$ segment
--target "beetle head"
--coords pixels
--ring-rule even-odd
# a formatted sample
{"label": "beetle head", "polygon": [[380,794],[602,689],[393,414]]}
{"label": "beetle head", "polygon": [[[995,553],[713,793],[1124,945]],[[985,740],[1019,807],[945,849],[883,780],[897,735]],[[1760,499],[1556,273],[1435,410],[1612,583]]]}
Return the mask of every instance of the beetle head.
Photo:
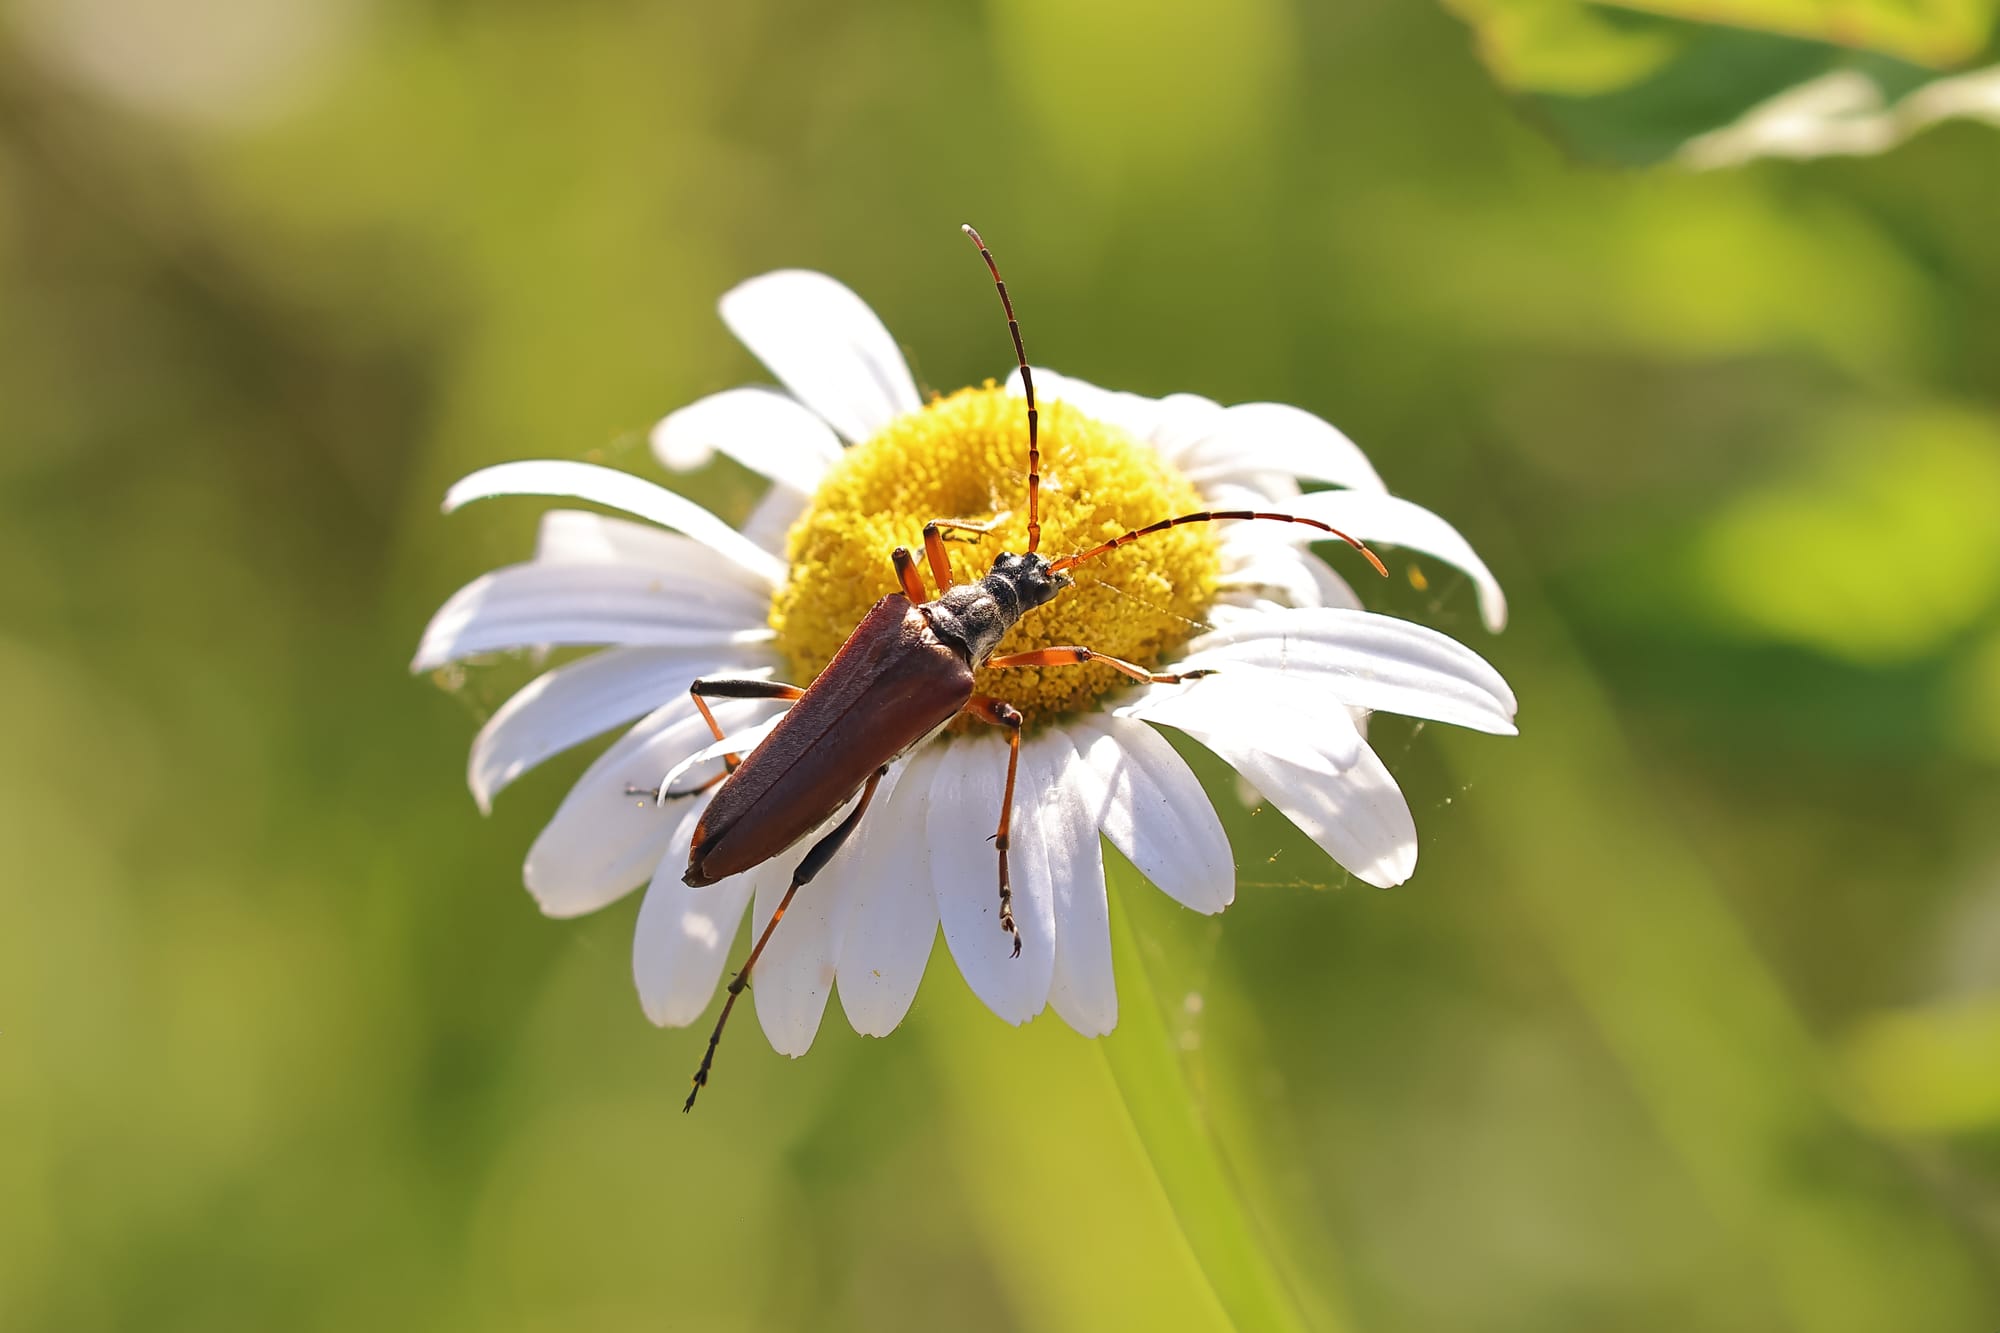
{"label": "beetle head", "polygon": [[1038,554],[1014,554],[1003,552],[995,559],[988,581],[1004,583],[1012,589],[1017,599],[1018,614],[1051,601],[1061,590],[1072,586],[1072,580],[1066,574],[1051,574],[1048,560]]}

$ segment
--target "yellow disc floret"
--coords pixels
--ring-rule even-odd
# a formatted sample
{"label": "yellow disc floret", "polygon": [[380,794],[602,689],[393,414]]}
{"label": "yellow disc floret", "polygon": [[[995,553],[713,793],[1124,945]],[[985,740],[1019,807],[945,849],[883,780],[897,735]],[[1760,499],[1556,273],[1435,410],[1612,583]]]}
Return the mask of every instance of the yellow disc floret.
{"label": "yellow disc floret", "polygon": [[[896,546],[908,546],[922,561],[922,528],[934,518],[990,526],[989,531],[947,531],[955,582],[983,578],[998,553],[1026,551],[1028,450],[1024,400],[991,385],[962,390],[895,420],[832,466],[788,538],[789,578],[773,599],[770,620],[798,683],[807,683],[823,669],[870,605],[899,586],[889,556]],[[998,649],[999,655],[1058,645],[1077,645],[1152,667],[1202,629],[1221,567],[1214,527],[1199,523],[1156,534],[1075,569],[1076,586],[1024,616]],[[1041,406],[1041,554],[1053,560],[1145,524],[1204,507],[1194,487],[1153,450],[1117,428],[1056,402]],[[1021,708],[1031,723],[1083,710],[1101,695],[1132,683],[1108,666],[1089,665],[980,671],[976,689]]]}

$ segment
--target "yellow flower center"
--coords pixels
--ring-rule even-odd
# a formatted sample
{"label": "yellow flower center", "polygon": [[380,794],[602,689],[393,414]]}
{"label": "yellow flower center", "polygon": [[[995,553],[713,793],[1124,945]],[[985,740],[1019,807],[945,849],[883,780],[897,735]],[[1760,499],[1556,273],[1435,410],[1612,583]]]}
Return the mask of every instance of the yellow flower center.
{"label": "yellow flower center", "polygon": [[[788,538],[789,577],[774,598],[769,620],[800,684],[816,678],[872,603],[899,587],[889,555],[896,546],[908,546],[922,565],[922,527],[934,518],[994,525],[989,532],[947,532],[955,582],[983,578],[1000,552],[1025,552],[1027,431],[1024,401],[989,383],[941,398],[894,421],[832,466]],[[1075,586],[1021,618],[995,655],[1074,644],[1152,667],[1200,630],[1220,573],[1219,545],[1212,526],[1198,523],[1156,534],[1075,569]],[[1118,428],[1056,402],[1042,405],[1041,553],[1052,560],[1165,517],[1202,508],[1196,489],[1153,450]],[[1019,707],[1031,723],[1085,710],[1101,695],[1132,682],[1108,666],[1095,664],[979,671],[976,689]]]}

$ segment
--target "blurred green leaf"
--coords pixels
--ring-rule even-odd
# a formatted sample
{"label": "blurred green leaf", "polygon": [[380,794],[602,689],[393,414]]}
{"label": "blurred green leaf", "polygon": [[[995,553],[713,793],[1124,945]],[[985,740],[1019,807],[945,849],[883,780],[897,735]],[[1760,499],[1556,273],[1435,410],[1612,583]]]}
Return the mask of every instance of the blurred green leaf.
{"label": "blurred green leaf", "polygon": [[[1226,1161],[1187,1078],[1128,918],[1132,904],[1159,894],[1115,854],[1106,861],[1119,996],[1119,1027],[1103,1040],[1078,1039],[1050,1013],[1018,1032],[992,1020],[940,955],[924,982],[931,1004],[948,995],[948,1030],[936,1058],[956,1107],[943,1124],[957,1139],[972,1203],[1000,1268],[1023,1277],[1008,1290],[1021,1325],[1038,1328],[1169,1327],[1333,1333],[1345,1325],[1321,1293],[1331,1255],[1311,1255],[1315,1290],[1304,1291],[1284,1252],[1284,1238],[1259,1225],[1237,1161]],[[1041,1077],[1021,1079],[1024,1042]],[[1145,1272],[1143,1300],[1134,1293],[1140,1272]]]}
{"label": "blurred green leaf", "polygon": [[1669,26],[1624,23],[1585,0],[1443,0],[1474,28],[1483,60],[1503,85],[1520,90],[1580,97],[1607,94],[1631,86],[1652,75],[1677,56],[1686,35]]}
{"label": "blurred green leaf", "polygon": [[1839,67],[1780,93],[1729,124],[1696,137],[1681,147],[1680,158],[1689,166],[1706,169],[1734,166],[1762,157],[1800,158],[1865,155],[1884,151],[1935,125],[1954,118],[2000,125],[2000,66],[1924,82],[1898,95],[1907,82],[1902,71],[1879,65],[1873,68]]}
{"label": "blurred green leaf", "polygon": [[[1224,1331],[1240,1327],[1226,1291],[1241,1288],[1241,1275],[1215,1269],[1213,1256],[1198,1253],[1162,1175],[1163,1164],[1133,1122],[1097,1042],[1079,1038],[1050,1013],[1019,1030],[1000,1022],[972,996],[940,942],[918,1003],[935,1023],[934,1055],[944,1096],[936,1111],[936,1130],[947,1137],[966,1187],[968,1220],[1002,1280],[1005,1327],[1086,1331],[1125,1326]],[[1288,1316],[1277,1328],[1296,1327]]]}
{"label": "blurred green leaf", "polygon": [[[1120,1027],[1100,1045],[1136,1131],[1194,1253],[1239,1330],[1336,1329],[1339,1319],[1325,1303],[1315,1302],[1315,1318],[1309,1323],[1280,1268],[1283,1238],[1258,1229],[1240,1176],[1244,1164],[1227,1162],[1188,1079],[1130,918],[1136,904],[1157,897],[1157,891],[1121,857],[1107,857],[1107,880],[1113,904],[1113,943],[1120,995]],[[1315,1255],[1315,1272],[1323,1282],[1334,1256]]]}
{"label": "blurred green leaf", "polygon": [[1883,151],[1929,125],[1951,118],[2000,119],[2000,89],[1985,74],[1937,77],[1932,67],[1975,57],[1992,29],[1993,7],[1984,0],[1942,0],[1926,7],[1891,4],[1831,6],[1770,0],[1697,4],[1668,2],[1619,5],[1584,0],[1445,0],[1476,30],[1481,56],[1500,83],[1531,98],[1535,110],[1565,142],[1586,156],[1635,166],[1681,156],[1693,167],[1729,166],[1764,155],[1802,156]]}
{"label": "blurred green leaf", "polygon": [[1977,51],[1990,27],[1996,9],[1992,0],[1788,0],[1608,0],[1620,7],[1698,21],[1780,33],[1894,54],[1939,66],[1967,58]]}

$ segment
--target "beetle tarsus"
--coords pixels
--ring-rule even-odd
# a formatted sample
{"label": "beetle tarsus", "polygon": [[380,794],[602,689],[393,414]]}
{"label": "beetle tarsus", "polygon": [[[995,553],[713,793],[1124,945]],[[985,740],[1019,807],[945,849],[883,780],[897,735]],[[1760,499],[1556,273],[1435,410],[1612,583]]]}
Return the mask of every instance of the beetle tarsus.
{"label": "beetle tarsus", "polygon": [[[700,1092],[708,1083],[713,1060],[721,1033],[721,1023],[712,1034],[702,1060],[692,1079],[692,1087],[683,1107],[684,1114],[691,1111]],[[722,1010],[725,1020],[738,992],[733,986]]]}
{"label": "beetle tarsus", "polygon": [[1013,897],[1009,873],[1008,856],[1011,840],[1009,833],[1004,825],[1002,830],[996,833],[991,840],[995,843],[998,853],[999,925],[1013,940],[1012,956],[1019,957],[1022,947],[1021,937],[1013,913]]}
{"label": "beetle tarsus", "polygon": [[1013,914],[1013,897],[1006,864],[1007,843],[1004,838],[996,839],[999,843],[1001,863],[999,892],[1000,896],[999,922],[1001,927],[1012,939],[1012,957],[1019,957],[1022,950],[1022,938]]}
{"label": "beetle tarsus", "polygon": [[693,1087],[683,1107],[684,1114],[690,1112],[701,1090],[708,1083],[713,1061],[724,1026],[738,996],[748,985],[749,965],[746,961],[745,967],[735,974],[727,987],[724,1005],[716,1026],[711,1035],[701,1062],[692,1079]]}

